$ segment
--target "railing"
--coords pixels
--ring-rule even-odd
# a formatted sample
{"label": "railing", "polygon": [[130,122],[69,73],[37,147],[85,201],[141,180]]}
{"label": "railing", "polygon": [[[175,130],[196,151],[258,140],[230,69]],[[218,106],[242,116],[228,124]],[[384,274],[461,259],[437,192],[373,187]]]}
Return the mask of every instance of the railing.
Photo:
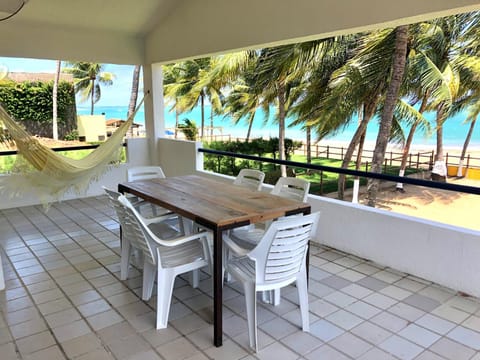
{"label": "railing", "polygon": [[381,180],[395,182],[420,186],[437,189],[460,192],[464,193],[480,195],[480,187],[461,185],[439,182],[407,177],[403,177],[365,171],[359,171],[350,169],[327,166],[282,160],[268,158],[222,151],[200,148],[199,152],[236,158],[280,165],[285,165],[290,167],[303,168],[318,171],[330,172],[334,173]]}
{"label": "railing", "polygon": [[[431,151],[420,151],[408,153],[406,167],[413,169],[430,169],[434,162],[435,153],[432,149]],[[347,149],[346,147],[314,144],[310,146],[311,156],[317,158],[321,157],[327,159],[343,160]],[[403,152],[387,151],[385,155],[384,163],[384,167],[400,166],[403,156]],[[475,168],[480,169],[480,157],[475,157],[468,154],[465,157],[463,166],[466,168]],[[363,149],[361,156],[361,163],[364,165],[367,172],[373,155],[373,150],[367,149]],[[460,156],[446,152],[444,157],[447,168],[450,165],[457,166],[460,161]],[[205,136],[204,141],[232,141],[233,137],[230,135],[221,135]],[[294,152],[297,154],[307,155],[307,144],[303,142],[301,147]],[[243,141],[247,140],[243,138],[236,138],[236,140]],[[356,158],[357,154],[355,151],[352,158]]]}

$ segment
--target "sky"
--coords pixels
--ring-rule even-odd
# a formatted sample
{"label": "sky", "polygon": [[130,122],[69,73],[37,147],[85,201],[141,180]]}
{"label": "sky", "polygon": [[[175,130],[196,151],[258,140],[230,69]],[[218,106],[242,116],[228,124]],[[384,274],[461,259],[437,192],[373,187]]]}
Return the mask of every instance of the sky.
{"label": "sky", "polygon": [[[134,65],[127,65],[105,64],[104,71],[111,72],[116,75],[113,85],[109,86],[102,86],[101,100],[94,106],[128,106],[131,90],[131,85]],[[0,57],[0,78],[4,72],[39,72],[54,73],[56,69],[56,62],[53,60],[47,60],[18,58]],[[80,103],[77,96],[77,107],[88,107],[90,103]],[[62,68],[67,65],[62,61]]]}

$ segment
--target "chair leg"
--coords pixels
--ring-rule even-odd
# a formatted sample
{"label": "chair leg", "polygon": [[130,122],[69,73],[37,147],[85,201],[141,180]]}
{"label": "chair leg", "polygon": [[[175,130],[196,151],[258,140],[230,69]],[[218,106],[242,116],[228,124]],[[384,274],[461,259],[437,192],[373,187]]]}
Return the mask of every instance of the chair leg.
{"label": "chair leg", "polygon": [[306,274],[301,272],[297,278],[296,284],[298,292],[299,301],[302,320],[302,328],[304,332],[309,332],[309,309],[308,290]]}
{"label": "chair leg", "polygon": [[128,272],[130,259],[132,251],[132,247],[129,240],[122,239],[120,268],[120,279],[125,281],[128,277]]}
{"label": "chair leg", "polygon": [[155,279],[156,267],[157,269],[156,265],[154,265],[148,262],[145,262],[143,268],[143,277],[142,296],[142,300],[147,301],[151,298]]}
{"label": "chair leg", "polygon": [[262,291],[262,300],[264,303],[271,304],[272,302],[271,297],[272,299],[271,290],[265,290],[267,291]]}
{"label": "chair leg", "polygon": [[169,311],[171,302],[175,277],[175,273],[169,269],[158,269],[157,282],[157,314],[156,329],[162,329],[167,327]]}
{"label": "chair leg", "polygon": [[280,305],[281,289],[275,289],[271,292],[273,292],[273,305],[276,306]]}
{"label": "chair leg", "polygon": [[250,347],[258,351],[257,326],[256,301],[256,295],[255,284],[252,282],[244,282],[244,288],[246,303],[247,318],[249,338]]}
{"label": "chair leg", "polygon": [[199,284],[199,269],[196,269],[191,271],[191,284],[193,288],[198,288]]}
{"label": "chair leg", "polygon": [[157,209],[155,205],[153,204],[151,204],[152,215],[155,217],[158,216],[157,211]]}

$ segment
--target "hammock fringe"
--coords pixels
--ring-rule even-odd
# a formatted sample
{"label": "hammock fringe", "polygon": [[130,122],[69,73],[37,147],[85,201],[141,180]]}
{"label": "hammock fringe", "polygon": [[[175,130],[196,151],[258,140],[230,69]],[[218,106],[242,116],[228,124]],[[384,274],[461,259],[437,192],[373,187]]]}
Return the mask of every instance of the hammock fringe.
{"label": "hammock fringe", "polygon": [[[18,155],[14,165],[12,173],[16,175],[15,181],[5,181],[6,179],[0,182],[0,191],[12,198],[20,196],[27,190],[34,191],[44,206],[48,206],[48,197],[58,200],[67,192],[72,190],[79,195],[85,193],[91,183],[96,181],[107,172],[111,165],[119,164],[123,139],[131,125],[136,114],[146,98],[143,98],[128,119],[104,142],[82,159],[72,159],[53,151],[48,147],[42,144],[21,127],[7,112],[0,104],[0,129],[2,124],[8,131],[9,141],[14,141],[18,150]],[[0,142],[8,140],[1,138]]]}

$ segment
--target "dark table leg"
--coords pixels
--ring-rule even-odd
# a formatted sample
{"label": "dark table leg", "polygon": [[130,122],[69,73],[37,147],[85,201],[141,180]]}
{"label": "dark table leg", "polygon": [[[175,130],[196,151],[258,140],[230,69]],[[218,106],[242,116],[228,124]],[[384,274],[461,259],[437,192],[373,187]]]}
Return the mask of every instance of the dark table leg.
{"label": "dark table leg", "polygon": [[222,346],[223,340],[223,328],[222,307],[223,303],[222,270],[222,240],[222,231],[217,229],[214,232],[214,249],[213,253],[214,261],[213,267],[214,297],[214,345],[218,347]]}

